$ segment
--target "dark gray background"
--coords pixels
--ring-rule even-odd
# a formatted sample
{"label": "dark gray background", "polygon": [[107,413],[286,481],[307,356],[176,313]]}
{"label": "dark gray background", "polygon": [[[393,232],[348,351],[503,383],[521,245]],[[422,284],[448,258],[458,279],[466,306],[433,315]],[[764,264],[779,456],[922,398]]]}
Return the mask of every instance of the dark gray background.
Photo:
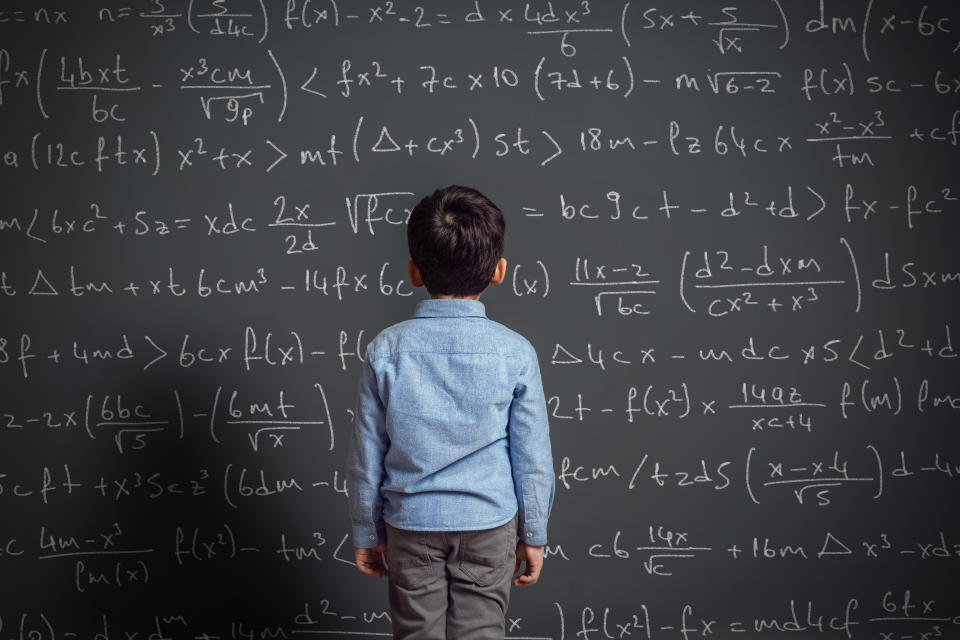
{"label": "dark gray background", "polygon": [[[545,569],[536,587],[512,590],[508,638],[585,638],[771,637],[796,614],[802,638],[843,636],[827,627],[850,616],[850,637],[958,637],[957,410],[932,398],[958,395],[955,354],[935,355],[957,332],[957,145],[909,136],[956,122],[957,10],[953,3],[826,3],[826,17],[852,17],[853,29],[807,32],[817,2],[776,4],[753,2],[737,7],[740,22],[764,27],[727,33],[743,50],[718,52],[721,4],[627,5],[621,37],[622,3],[589,3],[592,13],[566,24],[563,11],[583,11],[585,3],[552,3],[560,22],[538,25],[513,5],[513,23],[498,23],[496,5],[481,5],[487,22],[465,24],[468,3],[396,4],[380,23],[367,5],[336,6],[341,24],[285,28],[281,3],[269,3],[266,38],[259,3],[231,5],[253,37],[212,36],[209,3],[192,4],[194,33],[186,22],[187,4],[167,4],[177,30],[152,36],[147,2],[114,24],[98,21],[96,8],[68,5],[69,23],[0,22],[0,46],[9,56],[1,107],[3,153],[17,152],[21,167],[2,166],[2,220],[22,225],[0,231],[2,377],[0,449],[0,636],[88,637],[139,632],[181,638],[270,630],[328,638],[389,633],[385,585],[352,569],[347,501],[329,485],[342,482],[361,349],[383,327],[407,317],[426,292],[405,282],[406,226],[379,222],[352,232],[345,203],[361,194],[400,192],[378,200],[396,219],[437,186],[466,183],[486,193],[507,216],[508,281],[482,294],[488,316],[527,336],[538,350],[549,408],[557,484]],[[229,92],[179,89],[183,70],[203,59],[222,67],[250,68],[255,84],[270,84],[247,125],[225,122],[223,101],[205,118],[200,98]],[[619,315],[615,296],[606,296],[599,316],[591,296],[607,287],[571,285],[578,256],[596,267],[641,265],[655,293],[624,296],[624,304],[642,303],[645,315]],[[286,420],[311,422],[254,452],[247,436],[262,424],[228,424],[227,404],[236,392],[236,405],[292,403]],[[809,142],[833,113],[851,126],[870,121],[881,110],[888,139],[838,142],[843,153],[870,153],[873,165],[839,167],[835,142]],[[117,54],[139,92],[62,91],[61,69],[112,65]],[[116,408],[118,402],[163,422],[138,451],[131,433],[116,446],[117,425],[96,425],[103,405]],[[153,152],[152,131],[160,141],[159,168],[90,164],[100,138]],[[777,72],[773,93],[713,94],[706,77],[716,71]],[[812,407],[739,409],[741,385],[797,390]],[[402,94],[383,81],[343,97],[335,83],[344,58],[356,72],[382,71],[406,79]],[[777,136],[791,137],[791,151],[718,155],[712,146],[718,129],[777,147]],[[281,195],[288,215],[308,201],[313,233],[316,250],[290,254],[288,236],[306,241],[306,227],[274,227]],[[847,65],[854,77],[854,94],[803,96],[803,70],[838,78]],[[817,299],[791,311],[790,296],[811,293],[798,285],[697,289],[695,284],[840,279],[814,287]],[[83,168],[30,167],[31,140],[41,155],[58,142],[88,162]],[[199,296],[196,282],[254,280],[260,268],[267,278],[253,293]],[[782,258],[816,260],[817,269],[765,277],[741,270],[762,262],[765,248],[772,267]],[[743,295],[786,303],[710,317],[708,301]],[[279,366],[242,358],[246,346],[260,357],[268,334],[274,351],[302,344],[305,359]],[[578,134],[599,126],[604,139],[630,137],[636,150],[579,151]],[[366,290],[305,291],[308,272],[332,282],[341,266],[349,283],[366,273]],[[295,479],[297,487],[272,496],[237,496],[238,475],[245,469],[246,485]],[[231,348],[223,362],[183,366],[176,357],[185,339],[191,349]],[[256,232],[212,235],[203,216],[225,220],[231,206]],[[812,428],[752,430],[752,417],[781,418],[800,413],[812,419]],[[53,234],[53,219],[91,220],[93,202],[105,216],[91,233]],[[413,154],[373,152],[381,128],[420,145]],[[631,94],[587,88],[592,74],[627,82],[625,56],[637,82]],[[300,150],[329,148],[333,134],[340,154],[336,166],[300,165]],[[191,220],[168,234],[137,234],[136,212],[154,221]],[[423,152],[430,137],[446,138],[459,128],[467,141],[444,155]],[[424,64],[456,79],[460,89],[426,92]],[[249,154],[253,165],[223,170],[209,159],[220,149]],[[117,104],[126,122],[95,123],[90,116],[94,94],[101,105]],[[154,495],[156,484],[202,482],[204,495]],[[761,353],[776,344],[789,360],[749,361],[738,354],[752,340]],[[555,91],[545,74],[576,70],[585,88]],[[941,213],[905,217],[910,186]],[[181,171],[178,154],[200,137],[210,154]],[[631,387],[638,410],[674,397],[668,416],[625,412]],[[526,139],[529,152],[498,156],[497,134]],[[563,56],[559,35],[530,32],[569,28],[610,29],[568,34],[577,55]],[[491,69],[509,66],[521,80],[516,88],[493,88]],[[735,270],[697,280],[706,253],[716,268],[724,253]],[[71,276],[79,283],[107,281],[115,291],[70,295]],[[563,219],[560,200],[600,213],[601,219]],[[196,533],[216,557],[176,556]],[[922,9],[952,31],[922,35],[916,22]],[[896,81],[902,93],[869,93],[869,76]],[[860,394],[888,397],[897,409],[866,410]],[[764,206],[785,207],[790,189],[798,218],[773,217]],[[701,91],[677,90],[673,79],[685,72],[699,80]],[[289,96],[282,122],[280,81],[269,52],[282,67]],[[148,284],[173,278],[187,290],[181,297]],[[58,295],[29,294],[41,271]],[[283,559],[282,546],[316,550],[316,557]],[[127,339],[134,357],[97,359],[98,348],[115,354]],[[610,220],[610,191],[621,194],[623,219]],[[384,294],[376,286],[384,263],[385,282],[413,295]],[[701,359],[709,349],[729,351],[733,362]],[[795,483],[768,485],[775,464]],[[315,68],[320,97],[300,89]],[[588,362],[587,345],[605,355],[605,369]],[[484,89],[469,92],[468,73],[483,73]],[[722,218],[731,193],[743,215]],[[77,548],[51,549],[50,538],[76,540]],[[847,184],[854,190],[850,220],[842,206]],[[542,102],[531,87],[542,59]],[[916,394],[926,380],[930,399],[919,411]],[[544,164],[555,151],[544,132],[561,142],[565,153]],[[267,139],[290,155],[268,172],[276,157]],[[887,261],[896,289],[880,289]],[[699,136],[701,153],[686,152],[687,136]],[[819,204],[811,189],[828,199],[819,216],[806,220]],[[676,154],[669,144],[671,122],[680,128]],[[230,553],[230,535],[251,551]],[[570,365],[559,345],[585,361]],[[909,288],[903,264],[921,280]],[[882,340],[892,357],[874,360]],[[878,203],[865,221],[862,200]],[[859,291],[845,241],[856,257]],[[949,94],[932,88],[937,71]],[[477,156],[471,119],[481,133]],[[66,413],[80,422],[58,428]],[[21,68],[29,84],[12,84]]]}

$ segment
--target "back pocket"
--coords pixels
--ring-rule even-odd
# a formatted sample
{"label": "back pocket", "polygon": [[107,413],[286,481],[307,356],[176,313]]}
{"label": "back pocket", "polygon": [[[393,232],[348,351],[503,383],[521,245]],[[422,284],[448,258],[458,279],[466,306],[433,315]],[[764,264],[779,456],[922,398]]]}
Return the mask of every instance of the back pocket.
{"label": "back pocket", "polygon": [[389,559],[388,571],[390,579],[403,588],[413,590],[430,583],[436,578],[439,563],[433,561],[429,555],[424,554],[408,555]]}
{"label": "back pocket", "polygon": [[473,583],[482,587],[497,583],[506,576],[508,569],[512,570],[511,561],[512,563],[511,553],[500,551],[492,555],[476,553],[464,550],[461,554],[459,567],[462,573]]}
{"label": "back pocket", "polygon": [[516,538],[516,515],[509,522],[490,530],[474,531],[462,534],[461,543],[459,569],[464,576],[477,586],[484,587],[497,583],[512,575],[515,564]]}

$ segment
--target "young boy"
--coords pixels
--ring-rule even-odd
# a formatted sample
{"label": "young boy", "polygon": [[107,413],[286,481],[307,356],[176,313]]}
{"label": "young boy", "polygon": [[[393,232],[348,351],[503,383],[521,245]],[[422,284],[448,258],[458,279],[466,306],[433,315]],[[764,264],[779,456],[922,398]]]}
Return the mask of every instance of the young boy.
{"label": "young boy", "polygon": [[[510,587],[534,584],[540,575],[555,487],[547,414],[537,353],[526,337],[487,317],[479,296],[489,284],[501,284],[507,269],[503,257],[505,221],[501,211],[477,190],[453,184],[422,199],[409,215],[407,233],[410,257],[407,267],[411,285],[425,286],[432,298],[418,301],[411,318],[383,329],[367,346],[359,387],[346,478],[357,569],[368,575],[388,578],[388,596],[394,638],[503,639]],[[514,579],[523,561],[526,571]]]}

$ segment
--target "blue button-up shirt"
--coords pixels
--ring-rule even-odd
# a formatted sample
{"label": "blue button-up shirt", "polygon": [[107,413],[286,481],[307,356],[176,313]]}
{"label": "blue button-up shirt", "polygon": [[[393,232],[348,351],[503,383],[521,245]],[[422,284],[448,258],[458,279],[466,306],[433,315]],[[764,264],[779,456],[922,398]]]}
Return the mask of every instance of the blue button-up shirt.
{"label": "blue button-up shirt", "polygon": [[476,530],[501,526],[518,513],[518,536],[527,544],[546,545],[548,519],[554,499],[555,482],[547,413],[537,354],[531,343],[520,334],[486,317],[484,303],[465,298],[419,300],[412,317],[383,329],[366,347],[349,447],[346,479],[354,547],[371,547],[387,541],[384,522],[408,530]]}

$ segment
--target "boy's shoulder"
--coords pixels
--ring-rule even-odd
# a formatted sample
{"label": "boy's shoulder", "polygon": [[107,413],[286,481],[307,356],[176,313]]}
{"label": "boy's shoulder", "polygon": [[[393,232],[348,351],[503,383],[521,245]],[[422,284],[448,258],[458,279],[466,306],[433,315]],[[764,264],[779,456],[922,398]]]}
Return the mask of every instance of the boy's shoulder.
{"label": "boy's shoulder", "polygon": [[[438,344],[435,334],[425,328],[422,318],[408,318],[381,329],[367,345],[367,356],[375,359],[392,355],[404,350],[438,350]],[[500,353],[511,356],[536,357],[535,349],[530,341],[522,334],[500,322],[485,317],[471,319],[473,325],[469,334],[476,339],[476,345],[481,345],[484,351]]]}

